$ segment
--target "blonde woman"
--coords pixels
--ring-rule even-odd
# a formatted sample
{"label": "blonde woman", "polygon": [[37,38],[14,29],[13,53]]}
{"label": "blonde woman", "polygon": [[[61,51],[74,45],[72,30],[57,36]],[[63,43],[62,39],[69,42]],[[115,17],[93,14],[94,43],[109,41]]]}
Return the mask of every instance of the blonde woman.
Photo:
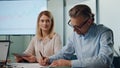
{"label": "blonde woman", "polygon": [[40,54],[41,51],[41,53],[44,57],[48,57],[51,56],[56,53],[62,48],[60,36],[56,33],[54,31],[54,20],[52,14],[48,11],[42,11],[39,15],[37,21],[37,28],[35,37],[33,37],[28,47],[24,52],[24,54],[28,55],[23,57],[16,56],[16,61],[19,62],[23,62],[21,61],[25,60],[29,62],[38,62],[36,61],[42,58]]}

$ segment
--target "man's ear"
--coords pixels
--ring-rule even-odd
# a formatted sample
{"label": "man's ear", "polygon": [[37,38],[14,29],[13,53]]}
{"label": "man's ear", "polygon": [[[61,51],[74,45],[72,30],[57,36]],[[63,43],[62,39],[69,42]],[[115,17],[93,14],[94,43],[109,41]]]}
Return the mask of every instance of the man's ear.
{"label": "man's ear", "polygon": [[91,18],[89,18],[88,22],[87,20],[88,24],[91,24],[93,22]]}

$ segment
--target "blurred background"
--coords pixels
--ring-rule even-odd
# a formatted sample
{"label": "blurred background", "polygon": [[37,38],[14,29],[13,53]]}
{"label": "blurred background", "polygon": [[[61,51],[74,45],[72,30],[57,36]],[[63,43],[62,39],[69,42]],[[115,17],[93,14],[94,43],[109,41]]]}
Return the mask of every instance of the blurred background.
{"label": "blurred background", "polygon": [[120,54],[120,26],[120,22],[119,18],[120,14],[120,9],[118,9],[120,5],[120,0],[0,0],[0,40],[9,40],[11,41],[10,46],[9,59],[11,59],[13,63],[14,62],[14,58],[12,54],[10,54],[15,52],[18,53],[22,53],[26,48],[29,44],[30,41],[35,34],[36,32],[36,25],[37,17],[40,12],[44,10],[48,10],[51,11],[54,17],[55,23],[55,30],[61,37],[62,43],[64,47],[65,44],[67,39],[70,35],[72,31],[72,27],[71,29],[67,24],[67,23],[69,20],[70,19],[68,13],[69,9],[73,7],[74,5],[79,4],[85,4],[89,5],[92,10],[92,11],[95,15],[95,20],[94,22],[98,24],[103,24],[112,29],[114,33],[114,42],[115,56],[119,56]]}

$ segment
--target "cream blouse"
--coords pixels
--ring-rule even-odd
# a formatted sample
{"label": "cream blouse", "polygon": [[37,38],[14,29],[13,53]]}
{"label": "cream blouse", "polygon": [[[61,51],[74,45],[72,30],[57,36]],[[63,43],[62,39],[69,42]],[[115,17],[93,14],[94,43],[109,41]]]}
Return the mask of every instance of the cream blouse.
{"label": "cream blouse", "polygon": [[36,36],[32,38],[32,39],[29,45],[25,51],[23,52],[26,54],[30,54],[35,55],[38,60],[40,60],[38,59],[42,57],[41,56],[39,52],[40,50],[41,52],[43,55],[43,56],[47,57],[51,56],[56,53],[62,48],[60,36],[57,34],[55,34],[52,39],[51,39],[47,37],[44,39],[44,41],[37,39],[37,37]]}

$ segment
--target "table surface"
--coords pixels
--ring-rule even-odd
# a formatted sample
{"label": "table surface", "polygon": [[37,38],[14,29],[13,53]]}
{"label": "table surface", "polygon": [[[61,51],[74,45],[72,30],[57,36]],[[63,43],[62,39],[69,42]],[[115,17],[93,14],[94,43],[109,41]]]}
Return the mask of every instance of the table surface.
{"label": "table surface", "polygon": [[35,63],[8,63],[6,67],[2,67],[5,68],[69,68],[71,67],[62,66],[56,67],[44,66],[39,65],[41,64]]}

